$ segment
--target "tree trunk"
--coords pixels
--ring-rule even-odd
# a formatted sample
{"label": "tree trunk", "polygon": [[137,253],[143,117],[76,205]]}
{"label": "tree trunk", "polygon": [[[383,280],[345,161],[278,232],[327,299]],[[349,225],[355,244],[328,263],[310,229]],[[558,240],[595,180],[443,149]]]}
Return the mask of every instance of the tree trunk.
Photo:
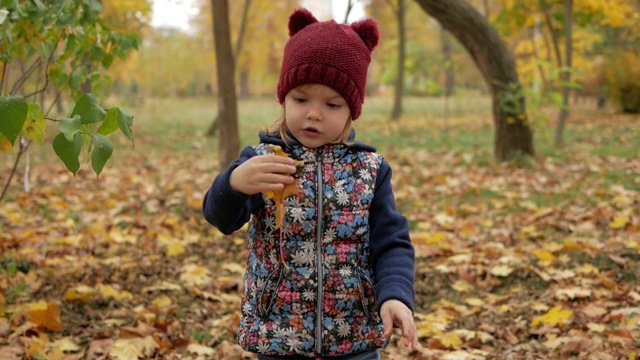
{"label": "tree trunk", "polygon": [[415,0],[419,5],[429,14],[438,20],[442,26],[453,34],[467,50],[480,70],[491,92],[495,127],[494,146],[494,154],[497,160],[501,161],[510,160],[517,154],[534,155],[533,136],[526,114],[525,102],[518,76],[515,69],[514,59],[497,32],[482,15],[465,0]]}
{"label": "tree trunk", "polygon": [[[242,14],[242,19],[238,36],[236,40],[235,52],[233,48],[231,50],[232,54],[233,66],[234,70],[237,66],[238,58],[241,52],[244,43],[244,39],[246,31],[248,20],[248,16],[249,10],[252,0],[245,0],[244,2]],[[204,136],[211,137],[215,136],[218,130],[219,113],[214,119],[210,125]],[[242,94],[246,93],[248,98],[249,89],[245,89],[241,88],[241,91],[246,90],[246,92],[240,94],[243,99]],[[230,26],[228,26],[229,30],[229,40],[230,38]],[[213,10],[213,0],[212,1],[212,12]],[[227,7],[227,14],[228,12],[228,5]],[[215,24],[214,26],[214,32],[215,30]],[[243,84],[241,81],[241,87]]]}
{"label": "tree trunk", "polygon": [[395,88],[394,103],[391,115],[392,120],[397,121],[400,117],[402,113],[402,102],[404,91],[404,79],[405,67],[406,49],[405,41],[406,43],[405,28],[405,0],[398,0],[398,6],[396,14],[397,18],[399,43],[398,44],[398,62],[397,75],[395,83]]}
{"label": "tree trunk", "polygon": [[348,19],[352,10],[352,9],[354,5],[352,1],[353,0],[349,0],[347,6],[347,8],[345,14],[343,23],[346,24],[348,23]]}
{"label": "tree trunk", "polygon": [[249,84],[249,71],[245,69],[246,70],[241,70],[239,76],[239,99],[247,99],[250,97]]}
{"label": "tree trunk", "polygon": [[558,66],[562,66],[562,61],[560,53],[558,37],[556,32],[553,26],[553,22],[550,13],[548,5],[544,0],[540,0],[539,4],[544,16],[545,21],[544,22],[547,27],[552,41],[553,49],[553,53],[555,54],[556,60]]}
{"label": "tree trunk", "polygon": [[563,104],[560,112],[555,135],[555,146],[560,148],[563,144],[563,136],[566,120],[569,114],[569,96],[571,88],[569,84],[571,77],[572,55],[572,18],[573,0],[567,0],[565,6],[565,59],[564,70],[561,75],[563,81],[562,90],[562,98]]}
{"label": "tree trunk", "polygon": [[440,29],[441,45],[441,49],[444,62],[444,96],[449,97],[453,95],[454,83],[454,78],[452,54],[452,46],[451,37],[448,31],[441,27]]}
{"label": "tree trunk", "polygon": [[218,101],[219,155],[219,161],[220,169],[225,169],[239,154],[238,115],[234,73],[233,53],[231,45],[231,39],[229,21],[229,7],[228,0],[211,0],[213,20],[213,26],[216,57],[216,61],[218,84]]}

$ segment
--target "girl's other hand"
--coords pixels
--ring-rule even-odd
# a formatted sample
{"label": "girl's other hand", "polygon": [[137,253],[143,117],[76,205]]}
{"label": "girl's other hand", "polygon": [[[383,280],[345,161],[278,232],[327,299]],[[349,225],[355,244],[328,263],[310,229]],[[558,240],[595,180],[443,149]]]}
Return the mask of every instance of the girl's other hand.
{"label": "girl's other hand", "polygon": [[402,333],[402,344],[410,349],[415,350],[418,344],[417,331],[412,312],[405,304],[397,300],[386,300],[382,305],[380,312],[384,326],[383,336],[388,339],[392,333],[394,325],[400,329]]}
{"label": "girl's other hand", "polygon": [[230,177],[230,184],[233,190],[248,195],[252,195],[260,192],[275,191],[283,190],[286,185],[293,183],[294,179],[293,175],[296,171],[293,159],[284,156],[266,155],[252,157],[233,170]]}

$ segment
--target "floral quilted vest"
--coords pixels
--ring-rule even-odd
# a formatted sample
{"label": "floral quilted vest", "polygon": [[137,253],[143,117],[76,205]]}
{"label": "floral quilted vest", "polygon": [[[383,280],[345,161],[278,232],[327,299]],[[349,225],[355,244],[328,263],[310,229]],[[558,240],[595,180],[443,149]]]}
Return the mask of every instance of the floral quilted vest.
{"label": "floral quilted vest", "polygon": [[[352,149],[339,143],[312,150],[295,145],[290,151],[292,159],[305,161],[305,169],[298,182],[299,192],[284,199],[285,213],[281,230],[276,228],[275,203],[264,196],[265,205],[250,219],[247,267],[245,275],[242,314],[238,335],[240,344],[248,351],[269,355],[339,356],[379,348],[387,345],[382,337],[383,326],[375,298],[369,252],[369,209],[373,200],[377,173],[383,158],[375,153]],[[270,153],[265,143],[255,147],[258,155]]]}

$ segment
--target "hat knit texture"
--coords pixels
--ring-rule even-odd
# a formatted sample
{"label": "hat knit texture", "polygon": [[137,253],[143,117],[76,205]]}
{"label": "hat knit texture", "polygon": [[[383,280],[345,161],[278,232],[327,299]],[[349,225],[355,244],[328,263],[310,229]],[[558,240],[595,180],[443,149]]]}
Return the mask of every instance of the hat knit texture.
{"label": "hat knit texture", "polygon": [[378,43],[380,35],[376,21],[372,19],[361,20],[350,25],[339,24],[332,20],[320,22],[307,10],[302,8],[296,10],[291,14],[288,25],[290,38],[285,46],[281,70],[277,90],[278,101],[282,104],[288,92],[297,86],[314,83],[329,86],[341,95],[349,105],[352,121],[360,116],[366,87],[367,69],[371,60],[371,53]]}

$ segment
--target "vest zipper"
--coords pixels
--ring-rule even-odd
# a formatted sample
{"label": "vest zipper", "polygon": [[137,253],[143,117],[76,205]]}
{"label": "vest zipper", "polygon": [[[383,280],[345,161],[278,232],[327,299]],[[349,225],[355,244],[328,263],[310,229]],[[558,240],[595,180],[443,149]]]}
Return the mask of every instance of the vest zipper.
{"label": "vest zipper", "polygon": [[316,350],[317,356],[321,356],[322,346],[322,334],[323,282],[323,272],[322,243],[323,225],[322,221],[323,213],[323,187],[322,164],[322,149],[320,149],[317,161],[317,187],[318,191],[317,222],[317,235],[316,239],[317,243],[316,254],[317,252],[316,259],[318,292],[317,296],[316,343]]}

